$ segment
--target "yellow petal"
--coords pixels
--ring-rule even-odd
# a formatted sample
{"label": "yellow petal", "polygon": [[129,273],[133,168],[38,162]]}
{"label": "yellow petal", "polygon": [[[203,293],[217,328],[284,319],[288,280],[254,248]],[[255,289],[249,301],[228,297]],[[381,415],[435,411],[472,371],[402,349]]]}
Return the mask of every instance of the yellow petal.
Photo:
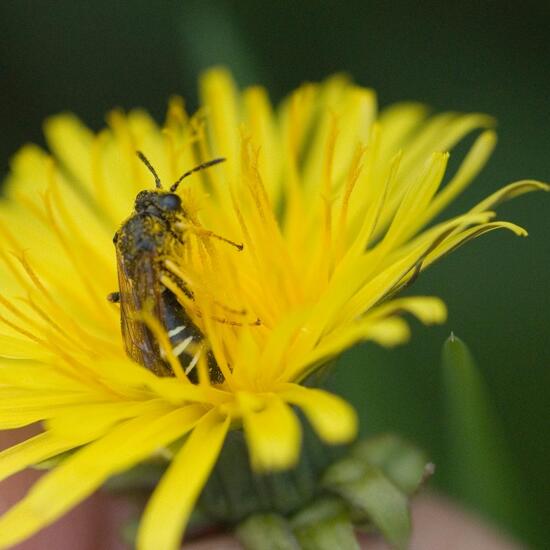
{"label": "yellow petal", "polygon": [[294,465],[298,460],[301,442],[301,430],[298,420],[290,407],[276,395],[271,395],[261,399],[244,393],[237,394],[242,413],[244,430],[249,449],[252,467],[259,471],[269,471],[285,469]]}
{"label": "yellow petal", "polygon": [[119,401],[111,403],[107,403],[84,405],[76,405],[52,411],[53,417],[45,421],[45,427],[53,433],[61,437],[77,437],[78,435],[90,437],[90,439],[99,437],[105,433],[114,425],[120,421],[155,412],[166,412],[169,408],[165,401],[158,399],[134,402],[130,401]]}
{"label": "yellow petal", "polygon": [[499,229],[506,229],[513,232],[516,236],[527,237],[527,231],[518,225],[508,222],[500,221],[502,222],[492,222],[481,224],[452,235],[446,239],[426,257],[422,267],[424,269],[443,256],[455,250],[471,240],[489,232]]}
{"label": "yellow petal", "polygon": [[72,437],[61,437],[50,432],[44,432],[12,447],[0,452],[0,481],[30,466],[86,443],[89,439],[84,435],[77,434]]}
{"label": "yellow petal", "polygon": [[[200,84],[202,102],[205,108],[214,154],[223,156],[228,159],[223,168],[228,175],[233,176],[237,173],[239,154],[239,121],[240,111],[235,84],[229,72],[223,69],[218,68],[210,70],[203,74]],[[226,186],[222,186],[222,191]]]}
{"label": "yellow petal", "polygon": [[416,316],[419,320],[425,324],[437,324],[445,321],[447,312],[445,304],[439,298],[426,296],[414,296],[393,300],[374,309],[367,316],[371,318],[376,318],[407,312]]}
{"label": "yellow petal", "polygon": [[13,409],[25,411],[28,410],[42,410],[46,411],[50,407],[73,405],[78,405],[84,403],[91,403],[103,401],[102,396],[88,392],[67,392],[51,391],[46,394],[39,392],[0,387],[0,413]]}
{"label": "yellow petal", "polygon": [[2,334],[0,334],[0,356],[4,358],[27,359],[31,357],[39,357],[44,354],[44,348],[38,343],[28,339]]}
{"label": "yellow petal", "polygon": [[27,389],[23,384],[21,389],[15,385],[12,387],[0,386],[0,425],[5,429],[21,427],[38,421],[50,418],[64,409],[84,403],[101,403],[105,401],[105,396],[83,392],[60,392],[54,387],[38,386],[37,390]]}
{"label": "yellow petal", "polygon": [[176,456],[150,499],[144,512],[140,524],[137,541],[137,550],[175,550],[180,548],[184,530],[196,500],[212,469],[221,450],[230,422],[229,417],[221,418],[217,411],[213,410],[205,415],[199,422]]}
{"label": "yellow petal", "polygon": [[[338,322],[351,321],[369,309],[391,292],[402,283],[412,276],[416,267],[421,262],[425,262],[426,258],[446,236],[452,234],[453,230],[463,225],[482,223],[492,214],[482,212],[480,213],[471,213],[458,217],[434,227],[400,251],[393,255],[377,258],[377,248],[371,253],[366,253],[356,264],[358,269],[363,269],[367,270],[374,267],[378,264],[377,274],[362,287],[358,292],[339,308],[336,314]],[[337,324],[335,319],[332,324]]]}
{"label": "yellow petal", "polygon": [[[438,194],[426,210],[419,218],[417,224],[417,228],[421,227],[436,216],[461,193],[464,189],[479,173],[486,163],[494,149],[497,140],[495,131],[488,130],[482,133],[468,152],[467,156],[461,164],[457,172],[450,182]],[[483,208],[484,211],[490,208]]]}
{"label": "yellow petal", "polygon": [[289,402],[298,406],[303,410],[315,430],[326,443],[333,444],[340,444],[350,442],[357,434],[358,422],[357,415],[354,408],[341,398],[323,390],[306,388],[295,384],[287,384],[279,394]]}
{"label": "yellow petal", "polygon": [[29,410],[31,411],[8,410],[0,412],[0,430],[8,430],[15,429],[30,425],[43,420],[48,417],[47,413],[43,411]]}
{"label": "yellow petal", "polygon": [[392,347],[405,342],[410,338],[410,331],[406,322],[399,318],[389,318],[373,322],[369,320],[365,320],[366,326],[363,340],[371,340],[385,347]]}
{"label": "yellow petal", "polygon": [[[42,363],[22,360],[12,361],[6,361],[0,360],[0,385],[39,390],[43,391],[47,389],[59,391],[72,392],[85,391],[87,388],[77,379],[72,378],[61,370],[51,365]],[[4,343],[3,337],[0,337],[0,346]],[[22,340],[17,346],[21,346],[25,345]]]}
{"label": "yellow petal", "polygon": [[378,121],[381,128],[382,141],[380,145],[380,154],[386,161],[394,155],[402,146],[404,142],[421,123],[426,117],[428,110],[426,106],[419,103],[409,102],[404,102],[391,105],[383,109],[380,114]]}
{"label": "yellow petal", "polygon": [[280,174],[282,165],[281,160],[280,141],[272,107],[266,92],[262,87],[252,87],[243,92],[243,102],[247,121],[251,134],[253,146],[259,150],[258,166],[260,173],[270,197],[274,204],[278,202],[281,184]]}
{"label": "yellow petal", "polygon": [[404,150],[403,171],[403,189],[407,182],[414,178],[425,160],[435,151],[448,151],[466,135],[476,129],[494,126],[495,122],[493,118],[483,114],[473,113],[466,114],[442,113],[429,119],[422,129],[418,132],[414,133],[408,143],[402,146]]}
{"label": "yellow petal", "polygon": [[354,345],[362,341],[373,341],[383,346],[390,347],[403,343],[408,340],[410,333],[407,323],[399,318],[387,318],[379,319],[369,316],[350,325],[345,326],[324,337],[321,342],[308,353],[302,354],[294,360],[290,361],[280,376],[279,380],[289,380],[298,381],[302,380],[319,366],[342,353]]}
{"label": "yellow petal", "polygon": [[51,149],[57,156],[63,165],[82,187],[85,191],[90,192],[92,187],[91,180],[91,145],[93,138],[92,132],[75,116],[71,114],[62,114],[48,118],[44,126],[45,134]]}
{"label": "yellow petal", "polygon": [[184,409],[179,409],[167,414],[156,414],[144,415],[126,422],[116,427],[107,435],[76,453],[36,482],[24,499],[14,506],[0,518],[0,548],[7,548],[19,542],[54,521],[79,502],[88,496],[110,476],[123,470],[146,458],[158,448],[170,443],[190,430],[202,416],[204,409],[197,406],[191,406]]}
{"label": "yellow petal", "polygon": [[380,245],[382,249],[390,249],[401,243],[413,233],[418,218],[426,209],[437,190],[443,178],[449,157],[448,153],[434,153],[425,167],[424,171],[418,179],[410,184],[403,197],[396,212],[392,216],[391,224]]}
{"label": "yellow petal", "polygon": [[491,209],[497,206],[503,202],[529,192],[542,190],[547,192],[550,191],[550,185],[534,180],[522,180],[510,184],[497,191],[476,205],[470,212],[478,212]]}

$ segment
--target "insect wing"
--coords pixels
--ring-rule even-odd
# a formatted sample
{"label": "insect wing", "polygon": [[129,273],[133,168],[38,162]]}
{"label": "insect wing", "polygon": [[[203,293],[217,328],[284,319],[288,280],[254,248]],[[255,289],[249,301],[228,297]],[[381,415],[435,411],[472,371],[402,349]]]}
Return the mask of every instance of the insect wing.
{"label": "insect wing", "polygon": [[131,261],[131,268],[126,263],[123,254],[117,249],[117,262],[119,283],[122,333],[127,353],[131,358],[160,376],[165,376],[171,374],[161,357],[158,345],[154,337],[143,321],[139,317],[139,313],[146,307],[152,308],[152,314],[158,318],[159,314],[157,310],[160,303],[160,288],[154,254],[141,254],[138,260]]}

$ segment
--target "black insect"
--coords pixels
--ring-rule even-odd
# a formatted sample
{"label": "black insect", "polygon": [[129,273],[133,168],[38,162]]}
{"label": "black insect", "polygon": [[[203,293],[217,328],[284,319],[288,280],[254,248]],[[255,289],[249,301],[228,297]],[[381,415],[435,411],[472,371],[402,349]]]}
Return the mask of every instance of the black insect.
{"label": "black insect", "polygon": [[195,366],[201,353],[207,353],[210,380],[214,383],[223,383],[223,376],[211,352],[204,351],[202,343],[204,337],[175,296],[161,281],[163,276],[170,276],[189,298],[193,300],[193,294],[183,281],[175,278],[164,266],[165,256],[175,254],[185,243],[185,231],[178,228],[187,218],[181,199],[175,192],[180,182],[192,173],[208,168],[225,160],[217,158],[199,165],[183,174],[167,191],[163,190],[161,182],[154,168],[141,152],[136,153],[155,178],[156,189],[140,191],[135,199],[134,210],[113,237],[116,250],[119,290],[109,295],[109,301],[120,303],[122,334],[127,354],[134,360],[160,376],[174,376],[156,339],[139,314],[145,309],[149,310],[158,320],[169,337],[173,352],[193,382],[198,381]]}

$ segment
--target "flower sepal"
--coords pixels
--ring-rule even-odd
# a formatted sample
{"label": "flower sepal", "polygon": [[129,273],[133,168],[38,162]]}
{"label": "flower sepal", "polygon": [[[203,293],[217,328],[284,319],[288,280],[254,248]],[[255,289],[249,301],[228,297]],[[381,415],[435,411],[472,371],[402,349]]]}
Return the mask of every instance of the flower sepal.
{"label": "flower sepal", "polygon": [[[258,474],[251,467],[243,431],[237,430],[230,433],[216,466],[203,490],[192,516],[188,530],[191,539],[205,533],[234,528],[236,536],[247,550],[331,550],[359,548],[355,532],[378,532],[396,549],[406,548],[410,533],[409,500],[433,472],[433,466],[421,450],[396,435],[388,434],[361,440],[352,445],[337,447],[324,445],[304,422],[304,440],[299,462],[292,470]],[[123,474],[111,478],[104,487],[109,491],[126,494],[139,505],[163,475],[166,465],[157,461],[144,463]],[[132,541],[138,528],[137,518],[126,526],[125,538]]]}
{"label": "flower sepal", "polygon": [[307,423],[302,421],[302,449],[297,463],[290,469],[268,472],[258,472],[253,467],[244,432],[240,430],[234,430],[228,434],[223,449],[211,475],[202,492],[197,505],[199,511],[214,522],[223,525],[234,525],[255,514],[279,514],[289,518],[322,493],[320,482],[323,474],[329,466],[349,451],[349,446],[325,445]]}
{"label": "flower sepal", "polygon": [[433,465],[428,462],[424,453],[395,435],[385,435],[359,442],[348,449],[343,457],[331,463],[323,472],[315,497],[294,513],[286,515],[272,511],[252,514],[239,524],[236,530],[238,538],[247,550],[298,549],[304,550],[345,549],[359,548],[355,531],[379,532],[396,549],[406,549],[410,535],[409,500],[433,472]]}

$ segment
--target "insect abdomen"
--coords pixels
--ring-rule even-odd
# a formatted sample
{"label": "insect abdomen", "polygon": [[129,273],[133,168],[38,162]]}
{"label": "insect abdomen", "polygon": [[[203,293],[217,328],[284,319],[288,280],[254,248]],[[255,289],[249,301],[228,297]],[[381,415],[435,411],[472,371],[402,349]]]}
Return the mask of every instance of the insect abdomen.
{"label": "insect abdomen", "polygon": [[184,370],[192,382],[196,383],[198,379],[196,365],[202,353],[206,353],[210,380],[214,383],[223,383],[223,376],[210,351],[206,350],[203,344],[204,337],[171,291],[165,289],[162,294],[161,321],[168,334],[174,355],[177,356]]}

